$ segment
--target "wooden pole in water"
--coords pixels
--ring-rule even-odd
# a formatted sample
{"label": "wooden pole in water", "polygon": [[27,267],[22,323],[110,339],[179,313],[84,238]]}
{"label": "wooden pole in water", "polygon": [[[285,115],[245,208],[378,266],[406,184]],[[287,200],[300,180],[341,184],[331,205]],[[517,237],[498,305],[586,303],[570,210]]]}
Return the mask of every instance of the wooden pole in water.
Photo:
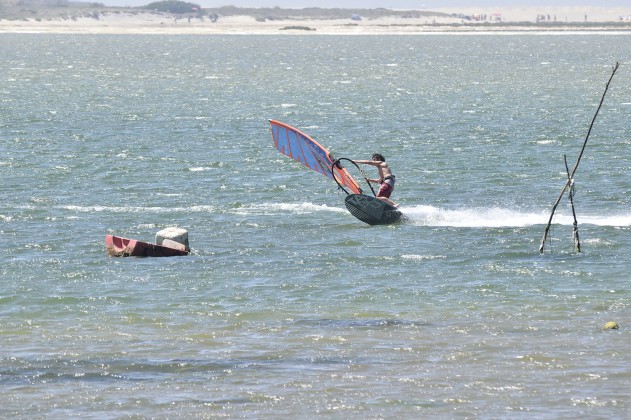
{"label": "wooden pole in water", "polygon": [[[619,67],[619,62],[616,62],[612,69],[612,73],[606,85],[598,107],[592,120],[576,163],[571,173],[568,172],[568,179],[552,209],[550,217],[544,233],[544,235],[539,248],[539,252],[543,254],[544,248],[556,209],[566,191],[572,187],[574,182],[574,176],[577,170],[584,152],[597,115],[598,115],[603,103],[610,84],[615,74]],[[575,240],[577,240],[577,223],[575,217],[575,229],[574,233],[576,234]],[[570,191],[570,198],[573,207],[573,195]],[[580,251],[580,244],[579,246],[579,253]]]}
{"label": "wooden pole in water", "polygon": [[[569,189],[569,193],[568,193],[572,211],[573,217],[573,237],[575,245],[577,252],[581,252],[580,245],[580,241],[578,231],[578,224],[575,210],[574,201],[573,196],[574,198],[574,184],[572,180]],[[570,181],[570,174],[566,155],[564,155],[564,161],[568,178]]]}

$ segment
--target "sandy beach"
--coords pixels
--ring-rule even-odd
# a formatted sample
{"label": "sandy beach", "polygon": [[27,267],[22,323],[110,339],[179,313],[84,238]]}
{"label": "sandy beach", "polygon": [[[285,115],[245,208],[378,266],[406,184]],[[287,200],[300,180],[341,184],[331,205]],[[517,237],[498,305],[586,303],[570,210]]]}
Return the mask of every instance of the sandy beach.
{"label": "sandy beach", "polygon": [[215,19],[205,16],[201,17],[142,11],[137,9],[102,11],[57,17],[25,17],[21,19],[0,19],[0,33],[74,33],[97,34],[312,34],[385,34],[415,34],[451,32],[460,33],[509,32],[604,32],[609,33],[618,32],[631,34],[631,8],[573,7],[542,7],[498,8],[430,9],[427,16],[406,18],[398,16],[388,16],[367,19],[356,15],[353,20],[350,9],[347,19],[293,19],[267,20],[245,15],[220,16]]}

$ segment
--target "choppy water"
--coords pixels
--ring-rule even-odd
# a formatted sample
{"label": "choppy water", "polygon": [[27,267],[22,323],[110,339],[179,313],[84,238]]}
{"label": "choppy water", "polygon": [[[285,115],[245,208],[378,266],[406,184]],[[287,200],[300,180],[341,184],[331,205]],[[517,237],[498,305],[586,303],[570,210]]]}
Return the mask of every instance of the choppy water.
{"label": "choppy water", "polygon": [[[305,418],[317,415],[340,418],[629,418],[631,414],[631,303],[630,270],[631,71],[628,35],[236,36],[172,36],[4,35],[0,35],[0,396],[0,416],[28,418],[195,417]],[[333,183],[286,158],[274,150],[266,119],[275,118],[301,128],[339,156],[364,159],[377,150],[385,155],[399,178],[393,194],[410,220],[397,226],[370,227],[351,217]],[[568,201],[561,203],[544,256],[537,253],[549,212],[565,181],[564,153],[573,166],[615,61],[621,61],[577,172],[577,208],[583,253],[573,251]],[[155,232],[170,225],[189,229],[192,256],[165,259],[109,258],[104,251],[106,233],[153,241]],[[617,331],[601,330],[608,320],[620,323]]]}

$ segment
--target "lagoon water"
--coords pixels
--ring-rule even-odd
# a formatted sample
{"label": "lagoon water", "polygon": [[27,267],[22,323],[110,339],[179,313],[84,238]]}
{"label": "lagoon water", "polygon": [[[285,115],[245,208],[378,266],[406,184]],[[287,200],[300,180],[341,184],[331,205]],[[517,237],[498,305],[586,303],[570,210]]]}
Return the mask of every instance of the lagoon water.
{"label": "lagoon water", "polygon": [[[304,36],[2,35],[0,42],[0,418],[191,418],[214,417],[253,418],[569,418],[622,419],[631,417],[631,195],[631,61],[628,35],[540,35]],[[298,127],[340,157],[366,159],[376,150],[386,156],[398,178],[394,197],[409,220],[399,225],[370,227],[350,216],[334,183],[278,153],[273,146],[267,121],[270,117]],[[152,242],[157,231],[170,225],[188,229],[193,255],[174,258],[109,258],[103,237],[113,234]],[[543,256],[537,252],[551,209],[565,182],[564,153],[573,167],[615,61],[620,61],[576,174],[576,205],[582,253],[573,248],[569,201],[561,201]],[[602,330],[608,320],[618,322],[619,330]]]}

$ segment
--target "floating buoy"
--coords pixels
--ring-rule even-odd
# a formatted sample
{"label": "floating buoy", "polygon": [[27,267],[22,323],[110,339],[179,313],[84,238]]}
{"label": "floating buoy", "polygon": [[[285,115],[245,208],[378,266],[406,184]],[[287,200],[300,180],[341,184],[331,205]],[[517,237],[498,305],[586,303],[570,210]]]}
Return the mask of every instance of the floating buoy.
{"label": "floating buoy", "polygon": [[612,321],[613,322],[607,322],[603,327],[604,330],[619,329],[619,327],[617,323]]}
{"label": "floating buoy", "polygon": [[161,245],[169,246],[173,246],[171,242],[175,242],[183,245],[186,252],[190,251],[188,235],[188,231],[184,229],[175,227],[169,227],[156,233],[156,244]]}
{"label": "floating buoy", "polygon": [[153,244],[137,240],[110,235],[106,235],[105,241],[108,255],[112,257],[128,257],[132,256],[143,257],[163,257],[187,255],[188,252],[183,244],[168,239],[164,239],[163,245]]}

